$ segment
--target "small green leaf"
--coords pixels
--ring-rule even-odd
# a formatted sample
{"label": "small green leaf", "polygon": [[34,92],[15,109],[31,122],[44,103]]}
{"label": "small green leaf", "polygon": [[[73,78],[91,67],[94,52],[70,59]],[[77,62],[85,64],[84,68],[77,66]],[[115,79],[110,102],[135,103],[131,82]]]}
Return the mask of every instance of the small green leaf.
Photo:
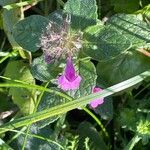
{"label": "small green leaf", "polygon": [[33,15],[31,16],[26,18],[20,21],[14,26],[13,35],[14,36],[17,43],[21,46],[22,46],[22,48],[27,50],[33,52],[37,51],[39,49],[40,39],[42,32],[46,27],[48,25],[49,21],[48,19],[39,15]]}
{"label": "small green leaf", "polygon": [[133,50],[132,51],[128,51],[115,58],[105,62],[99,62],[99,64],[97,66],[97,72],[100,76],[107,84],[108,85],[112,85],[128,79],[140,73],[149,69],[150,69],[150,60],[148,57],[144,56],[138,52]]}
{"label": "small green leaf", "polygon": [[67,13],[71,14],[72,20],[71,18],[71,23],[72,27],[76,29],[80,29],[82,30],[91,25],[92,25],[96,24],[98,16],[97,13],[97,9],[96,0],[68,0],[65,5],[64,7],[64,11]]}
{"label": "small green leaf", "polygon": [[116,15],[115,15],[109,19],[106,25],[110,27],[115,29],[123,35],[128,39],[129,39],[132,44],[132,47],[136,47],[143,46],[145,44],[150,42],[150,29],[148,25],[137,16],[135,15],[118,14]]}
{"label": "small green leaf", "polygon": [[107,60],[118,55],[123,52],[129,49],[131,45],[131,43],[125,36],[121,34],[116,30],[111,28],[98,25],[90,27],[85,31],[84,36],[84,38],[86,42],[85,43],[83,49],[85,53],[94,59],[99,61],[106,60]]}
{"label": "small green leaf", "polygon": [[46,82],[51,80],[52,79],[56,78],[58,76],[58,72],[59,73],[63,70],[57,66],[59,65],[54,63],[48,64],[46,63],[43,55],[39,57],[34,59],[32,64],[31,66],[31,70],[32,74],[34,77],[35,78],[41,81]]}
{"label": "small green leaf", "polygon": [[[36,98],[35,90],[19,88],[10,88],[9,91],[9,93],[12,97],[13,102],[17,105],[24,114],[29,114],[33,112],[35,106],[35,102]],[[26,64],[21,60],[22,61],[10,61],[7,66],[5,72],[4,76],[12,79],[13,80],[19,80],[25,82],[29,84],[35,84],[35,81],[30,72],[29,68],[30,67]],[[12,83],[14,81],[7,81],[8,83]]]}

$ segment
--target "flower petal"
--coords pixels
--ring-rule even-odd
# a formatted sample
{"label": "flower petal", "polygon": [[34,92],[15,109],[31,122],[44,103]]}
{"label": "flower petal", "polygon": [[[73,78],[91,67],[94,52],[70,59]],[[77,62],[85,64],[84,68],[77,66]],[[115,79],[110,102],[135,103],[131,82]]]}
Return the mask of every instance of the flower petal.
{"label": "flower petal", "polygon": [[74,90],[79,88],[80,84],[82,78],[78,75],[76,79],[75,80],[71,82],[67,79],[65,75],[61,75],[58,79],[58,83],[59,87],[60,88],[65,91],[70,90]]}
{"label": "flower petal", "polygon": [[[96,99],[91,102],[90,101],[90,105],[92,108],[96,108],[99,104],[100,105],[104,102],[104,98],[98,98],[100,99]],[[93,88],[92,93],[96,93],[102,91],[102,89],[97,87],[98,88],[94,87],[96,88]]]}
{"label": "flower petal", "polygon": [[73,65],[73,63],[71,57],[68,57],[67,60],[67,62],[65,70],[65,75],[69,82],[70,81],[71,82],[75,80],[76,76],[75,69]]}
{"label": "flower petal", "polygon": [[49,64],[53,61],[52,60],[51,56],[45,53],[44,58],[46,63]]}
{"label": "flower petal", "polygon": [[102,99],[96,99],[91,102],[90,105],[92,108],[96,108],[99,104],[100,106],[104,101],[103,97]]}

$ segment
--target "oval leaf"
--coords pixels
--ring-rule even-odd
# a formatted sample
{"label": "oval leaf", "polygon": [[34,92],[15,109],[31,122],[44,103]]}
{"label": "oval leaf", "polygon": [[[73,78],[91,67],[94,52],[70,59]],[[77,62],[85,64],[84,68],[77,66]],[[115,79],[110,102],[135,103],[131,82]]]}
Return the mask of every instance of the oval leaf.
{"label": "oval leaf", "polygon": [[14,26],[13,35],[14,36],[17,43],[25,49],[29,51],[34,52],[38,50],[39,48],[40,40],[39,40],[42,33],[42,30],[45,29],[49,22],[49,20],[44,17],[43,17],[39,15],[33,15],[29,17],[28,17],[23,20],[20,21]]}
{"label": "oval leaf", "polygon": [[97,19],[98,17],[97,13],[97,9],[96,0],[68,0],[64,7],[65,12],[69,13],[70,15],[71,13],[72,20],[71,18],[72,23],[73,24],[71,24],[73,28],[77,29],[81,29],[82,30],[89,26],[96,24]]}
{"label": "oval leaf", "polygon": [[117,31],[117,30],[102,26],[98,25],[94,26],[93,26],[89,28],[88,28],[84,34],[84,38],[86,42],[85,41],[84,48],[84,52],[91,57],[96,60],[100,61],[107,60],[113,57],[115,57],[124,51],[128,50],[130,48],[131,44],[129,40],[124,36]]}

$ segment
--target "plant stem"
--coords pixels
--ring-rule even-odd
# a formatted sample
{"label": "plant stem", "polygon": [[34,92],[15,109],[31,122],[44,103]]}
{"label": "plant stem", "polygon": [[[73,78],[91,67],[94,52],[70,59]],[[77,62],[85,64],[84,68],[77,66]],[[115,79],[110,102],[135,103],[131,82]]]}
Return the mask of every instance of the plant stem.
{"label": "plant stem", "polygon": [[95,114],[90,111],[90,110],[85,107],[82,109],[89,114],[96,122],[100,127],[107,138],[109,138],[108,132],[107,132],[105,128],[101,122],[96,116]]}

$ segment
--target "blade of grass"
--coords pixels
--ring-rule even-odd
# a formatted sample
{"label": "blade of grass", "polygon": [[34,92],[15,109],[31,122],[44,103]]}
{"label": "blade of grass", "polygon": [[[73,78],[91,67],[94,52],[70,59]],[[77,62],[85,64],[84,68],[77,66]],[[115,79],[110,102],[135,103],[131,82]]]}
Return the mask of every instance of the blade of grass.
{"label": "blade of grass", "polygon": [[[99,92],[82,97],[76,100],[71,101],[61,105],[55,106],[49,109],[44,110],[40,112],[35,113],[15,120],[7,123],[1,126],[0,131],[0,133],[3,133],[12,129],[27,125],[53,116],[68,112],[69,111],[76,108],[81,107],[87,104],[93,100],[93,99],[102,98],[109,96],[115,93],[119,92],[137,84],[138,83],[144,80],[145,78],[150,76],[150,71],[146,71],[142,73],[125,81],[124,81],[113,86],[107,88],[100,92]],[[19,87],[17,86],[21,87],[24,86],[24,88],[32,88],[26,85],[20,84],[0,84],[0,87],[12,87],[10,86]],[[50,89],[48,90],[46,88],[42,87],[38,88],[42,90],[46,90],[50,92],[52,92]],[[62,96],[65,96],[66,98],[66,95],[62,93],[61,97]],[[37,88],[36,85],[35,87],[31,87],[33,88]],[[59,92],[58,94],[60,94]]]}
{"label": "blade of grass", "polygon": [[29,84],[31,85],[27,84],[15,83],[2,83],[1,82],[0,87],[10,87],[23,88],[32,89],[36,89],[40,91],[44,91],[49,93],[53,93],[62,97],[68,99],[72,100],[72,98],[64,93],[57,91],[47,88],[46,88],[42,86],[35,85]]}

